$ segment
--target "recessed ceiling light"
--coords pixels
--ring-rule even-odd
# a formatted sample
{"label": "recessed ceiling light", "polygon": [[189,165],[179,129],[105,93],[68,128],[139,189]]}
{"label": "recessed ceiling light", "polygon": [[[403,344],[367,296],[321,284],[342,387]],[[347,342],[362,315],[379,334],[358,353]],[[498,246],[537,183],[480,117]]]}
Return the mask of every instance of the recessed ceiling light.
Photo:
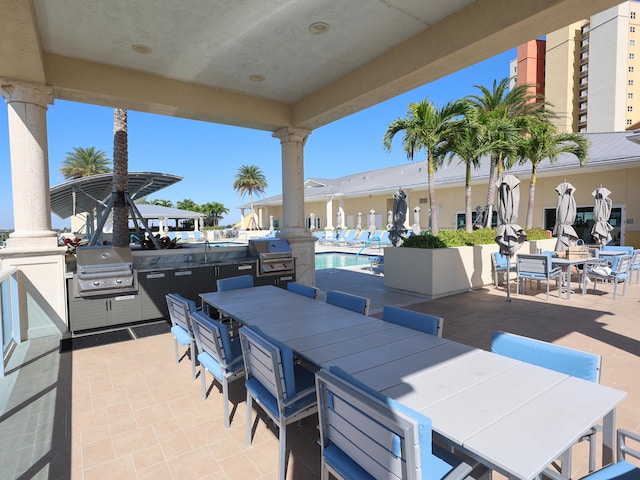
{"label": "recessed ceiling light", "polygon": [[131,46],[131,49],[137,53],[144,55],[150,54],[153,50],[151,48],[145,45],[141,44],[135,44]]}
{"label": "recessed ceiling light", "polygon": [[308,28],[309,31],[313,34],[322,34],[329,30],[329,26],[327,23],[323,22],[316,22],[311,24]]}
{"label": "recessed ceiling light", "polygon": [[261,75],[257,74],[252,74],[254,75],[250,75],[249,78],[252,82],[261,82],[265,80],[265,77]]}

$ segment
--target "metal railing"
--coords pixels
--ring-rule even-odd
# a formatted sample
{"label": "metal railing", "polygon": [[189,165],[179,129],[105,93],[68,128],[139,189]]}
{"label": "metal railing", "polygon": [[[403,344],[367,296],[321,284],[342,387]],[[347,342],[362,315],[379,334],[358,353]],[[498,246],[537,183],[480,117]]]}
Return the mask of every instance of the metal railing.
{"label": "metal railing", "polygon": [[4,377],[7,358],[16,342],[20,341],[19,337],[20,333],[18,299],[18,269],[14,267],[0,271],[0,338],[2,341],[2,361],[0,367],[0,377]]}

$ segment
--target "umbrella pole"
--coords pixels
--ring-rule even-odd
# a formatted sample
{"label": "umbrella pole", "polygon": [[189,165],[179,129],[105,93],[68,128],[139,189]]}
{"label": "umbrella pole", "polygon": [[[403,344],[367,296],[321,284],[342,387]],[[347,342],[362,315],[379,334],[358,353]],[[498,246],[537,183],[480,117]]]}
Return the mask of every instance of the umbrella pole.
{"label": "umbrella pole", "polygon": [[507,278],[506,282],[507,292],[507,302],[511,302],[510,289],[510,260],[511,256],[507,255]]}

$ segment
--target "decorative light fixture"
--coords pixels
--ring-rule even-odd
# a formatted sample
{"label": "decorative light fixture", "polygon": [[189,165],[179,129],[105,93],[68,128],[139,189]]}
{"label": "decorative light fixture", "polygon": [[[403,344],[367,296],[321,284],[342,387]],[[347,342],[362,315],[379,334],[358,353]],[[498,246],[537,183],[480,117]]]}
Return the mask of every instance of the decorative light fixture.
{"label": "decorative light fixture", "polygon": [[313,34],[319,35],[324,33],[328,31],[329,30],[329,26],[327,23],[323,22],[313,22],[308,28],[309,32]]}
{"label": "decorative light fixture", "polygon": [[252,74],[254,75],[250,75],[249,78],[252,82],[261,82],[265,80],[265,77],[262,75],[256,74]]}
{"label": "decorative light fixture", "polygon": [[143,55],[147,55],[151,53],[152,49],[149,47],[145,45],[141,44],[135,44],[131,46],[131,49],[135,52]]}

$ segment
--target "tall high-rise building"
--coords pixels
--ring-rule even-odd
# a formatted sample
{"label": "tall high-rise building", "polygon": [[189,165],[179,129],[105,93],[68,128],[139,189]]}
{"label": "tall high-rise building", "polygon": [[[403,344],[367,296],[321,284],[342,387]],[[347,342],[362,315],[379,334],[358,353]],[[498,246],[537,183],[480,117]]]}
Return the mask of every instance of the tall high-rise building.
{"label": "tall high-rise building", "polygon": [[[594,15],[589,18],[547,34],[544,55],[541,51],[539,40],[518,47],[517,70],[517,84],[533,84],[533,68],[544,64],[544,75],[543,94],[559,117],[554,121],[561,131],[586,132],[612,132],[638,128],[640,124],[640,1],[625,1],[617,6]],[[521,75],[522,65],[530,72]]]}

